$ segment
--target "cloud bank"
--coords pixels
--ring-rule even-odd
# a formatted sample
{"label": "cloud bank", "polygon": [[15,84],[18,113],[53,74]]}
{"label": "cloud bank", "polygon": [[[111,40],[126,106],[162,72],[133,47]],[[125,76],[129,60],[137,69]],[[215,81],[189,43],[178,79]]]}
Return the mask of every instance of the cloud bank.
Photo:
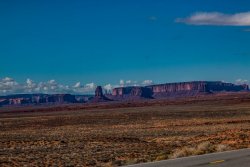
{"label": "cloud bank", "polygon": [[[9,77],[5,77],[5,78],[0,79],[0,95],[18,94],[31,93],[35,93],[56,94],[64,93],[77,94],[93,94],[95,90],[97,85],[94,83],[81,84],[81,82],[76,82],[75,84],[71,85],[67,85],[61,84],[54,80],[53,79],[45,82],[40,82],[38,83],[28,78],[25,83],[19,83],[15,80],[14,79]],[[119,84],[110,84],[103,85],[103,88],[106,93],[111,93],[113,88],[117,87],[132,86],[143,86],[153,84],[153,80],[146,80],[141,82],[129,80],[120,80]]]}
{"label": "cloud bank", "polygon": [[193,25],[207,25],[226,26],[250,26],[250,12],[239,13],[231,14],[227,14],[216,12],[197,12],[188,17],[184,18],[177,18],[175,22],[182,23]]}
{"label": "cloud bank", "polygon": [[245,84],[249,84],[249,81],[245,79],[237,79],[235,82],[235,84],[240,85]]}

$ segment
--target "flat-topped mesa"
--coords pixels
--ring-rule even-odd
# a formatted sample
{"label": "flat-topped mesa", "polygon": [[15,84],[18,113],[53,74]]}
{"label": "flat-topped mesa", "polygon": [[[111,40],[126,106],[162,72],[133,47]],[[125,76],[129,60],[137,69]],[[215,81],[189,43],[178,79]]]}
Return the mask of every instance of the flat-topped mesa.
{"label": "flat-topped mesa", "polygon": [[25,104],[31,103],[31,100],[28,98],[12,98],[14,99],[9,99],[9,104],[12,105]]}
{"label": "flat-topped mesa", "polygon": [[224,92],[222,91],[229,92],[248,91],[249,89],[248,85],[237,85],[230,83],[226,83],[219,81],[192,81],[194,82],[189,82],[169,83],[156,85],[152,85],[144,87],[122,87],[113,89],[112,95],[114,96],[127,97],[125,96],[142,97],[146,98],[155,97],[153,98],[161,97],[165,97],[186,96],[192,96],[206,93],[204,94],[215,92]]}
{"label": "flat-topped mesa", "polygon": [[249,86],[246,84],[238,85],[230,83],[220,82],[206,82],[206,91],[218,92],[225,91],[232,92],[245,91],[249,91]]}
{"label": "flat-topped mesa", "polygon": [[68,94],[54,94],[56,95],[52,95],[51,98],[52,102],[61,103],[76,103],[76,100],[74,95]]}
{"label": "flat-topped mesa", "polygon": [[231,83],[227,83],[219,81],[194,81],[192,82],[187,82],[171,83],[156,85],[146,86],[151,89],[152,89],[153,93],[173,92],[186,91],[208,92],[233,91],[240,91],[249,90],[248,85],[236,85]]}
{"label": "flat-topped mesa", "polygon": [[7,95],[9,96],[0,97],[0,105],[14,105],[31,104],[35,104],[52,103],[76,103],[77,101],[74,95],[66,94],[51,94],[53,95],[45,94],[19,94],[15,95]]}
{"label": "flat-topped mesa", "polygon": [[54,94],[50,95],[44,94],[39,95],[39,94],[37,95],[33,95],[30,97],[32,102],[33,103],[37,104],[42,103],[75,103],[77,102],[74,95],[68,94]]}
{"label": "flat-topped mesa", "polygon": [[173,83],[169,83],[157,85],[146,86],[149,88],[154,92],[152,93],[165,93],[185,91],[193,91],[202,92],[206,92],[206,82],[194,81],[196,82],[185,82]]}

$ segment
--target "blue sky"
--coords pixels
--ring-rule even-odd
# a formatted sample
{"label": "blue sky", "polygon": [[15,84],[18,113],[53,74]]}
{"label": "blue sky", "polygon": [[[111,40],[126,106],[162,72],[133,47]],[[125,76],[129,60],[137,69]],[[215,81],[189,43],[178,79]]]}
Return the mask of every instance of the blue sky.
{"label": "blue sky", "polygon": [[64,85],[73,85],[79,82],[83,85],[91,83],[102,85],[117,85],[121,80],[140,83],[146,80],[151,80],[156,83],[197,80],[221,80],[232,82],[240,78],[244,80],[250,79],[250,49],[249,45],[250,35],[250,1],[240,0],[167,0],[136,0],[95,0],[73,1],[16,1],[11,0],[7,1],[0,1],[0,77],[2,81],[8,77],[18,83],[27,84],[27,77],[38,83],[54,80]]}

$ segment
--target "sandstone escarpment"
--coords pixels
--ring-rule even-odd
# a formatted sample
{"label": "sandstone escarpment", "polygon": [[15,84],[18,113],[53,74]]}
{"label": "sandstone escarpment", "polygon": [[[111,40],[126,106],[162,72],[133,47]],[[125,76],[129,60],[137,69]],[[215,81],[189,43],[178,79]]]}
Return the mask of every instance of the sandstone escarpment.
{"label": "sandstone escarpment", "polygon": [[218,81],[211,82],[209,81],[196,81],[192,82],[169,83],[164,84],[154,85],[143,87],[122,87],[113,89],[112,95],[116,97],[125,97],[123,98],[132,97],[141,97],[148,98],[155,97],[153,98],[167,97],[188,96],[193,96],[203,94],[213,93],[220,92],[230,92],[247,91],[249,90],[248,85],[237,85],[230,83],[226,83]]}
{"label": "sandstone escarpment", "polygon": [[75,97],[74,95],[66,94],[54,94],[50,95],[44,94],[40,94],[38,95],[33,95],[31,96],[32,102],[33,103],[75,103],[77,102]]}
{"label": "sandstone escarpment", "polygon": [[122,88],[117,88],[113,89],[112,95],[115,96],[129,96],[134,97],[151,98],[152,96],[152,90],[150,88],[144,87],[120,87]]}
{"label": "sandstone escarpment", "polygon": [[206,82],[206,91],[213,91],[211,92],[224,91],[234,92],[241,91],[248,91],[249,89],[248,85],[245,84],[241,85],[236,85],[231,83],[217,82]]}
{"label": "sandstone escarpment", "polygon": [[11,95],[0,97],[0,106],[7,105],[15,105],[32,104],[36,104],[53,103],[76,103],[77,101],[74,95],[66,94],[54,94],[50,95],[46,94],[20,94],[16,95]]}
{"label": "sandstone escarpment", "polygon": [[172,92],[189,91],[194,91],[205,92],[206,90],[206,82],[182,82],[180,83],[170,83],[157,85],[147,86],[147,87],[151,89],[153,93],[159,93],[168,92]]}
{"label": "sandstone escarpment", "polygon": [[51,102],[62,103],[68,102],[69,103],[75,103],[76,101],[75,96],[74,95],[66,94],[55,94],[57,95],[52,95]]}
{"label": "sandstone escarpment", "polygon": [[14,99],[9,99],[9,104],[12,105],[24,104],[28,104],[31,103],[31,99],[27,98],[12,98]]}

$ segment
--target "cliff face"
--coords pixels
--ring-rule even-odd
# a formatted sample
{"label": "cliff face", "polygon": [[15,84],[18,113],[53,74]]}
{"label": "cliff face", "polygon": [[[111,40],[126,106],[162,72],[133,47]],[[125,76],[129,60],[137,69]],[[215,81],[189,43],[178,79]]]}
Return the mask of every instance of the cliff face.
{"label": "cliff face", "polygon": [[143,87],[120,87],[122,88],[117,88],[113,89],[112,95],[115,96],[122,96],[126,95],[129,96],[136,97],[151,98],[152,96],[152,92],[151,88]]}
{"label": "cliff face", "polygon": [[28,98],[12,98],[14,99],[9,99],[9,104],[12,105],[22,104],[26,104],[31,103],[31,100]]}
{"label": "cliff face", "polygon": [[0,106],[3,105],[15,105],[30,104],[34,104],[51,103],[76,103],[77,101],[74,95],[66,94],[56,94],[52,95],[44,94],[21,94],[19,95],[12,95],[1,97],[0,98]]}
{"label": "cliff face", "polygon": [[151,89],[153,93],[159,93],[168,92],[172,92],[189,91],[194,91],[205,92],[206,90],[206,82],[183,82],[179,83],[171,83],[158,85],[146,86]]}
{"label": "cliff face", "polygon": [[32,103],[73,103],[77,102],[75,97],[74,95],[66,94],[57,94],[49,95],[43,94],[41,95],[32,95],[31,98]]}
{"label": "cliff face", "polygon": [[5,105],[9,104],[9,100],[2,98],[4,99],[0,99],[0,107],[4,105]]}
{"label": "cliff face", "polygon": [[200,94],[216,92],[229,91],[227,92],[247,91],[249,90],[248,85],[237,85],[230,83],[226,83],[217,81],[213,82],[203,81],[193,81],[195,82],[190,82],[170,83],[164,84],[154,85],[143,87],[122,87],[113,89],[112,95],[117,97],[141,97],[148,98],[155,97],[153,98],[162,97],[167,97],[186,96],[192,96]]}
{"label": "cliff face", "polygon": [[97,86],[96,90],[95,91],[95,97],[100,98],[104,97],[102,87],[101,86]]}
{"label": "cliff face", "polygon": [[75,97],[74,95],[66,94],[55,94],[57,95],[52,95],[50,99],[51,102],[60,103],[64,103],[66,102],[71,103],[75,103],[76,101]]}
{"label": "cliff face", "polygon": [[210,91],[214,92],[221,91],[230,91],[234,92],[241,91],[248,91],[249,89],[248,85],[245,84],[241,85],[236,85],[231,83],[217,82],[207,82],[205,86],[206,91]]}

